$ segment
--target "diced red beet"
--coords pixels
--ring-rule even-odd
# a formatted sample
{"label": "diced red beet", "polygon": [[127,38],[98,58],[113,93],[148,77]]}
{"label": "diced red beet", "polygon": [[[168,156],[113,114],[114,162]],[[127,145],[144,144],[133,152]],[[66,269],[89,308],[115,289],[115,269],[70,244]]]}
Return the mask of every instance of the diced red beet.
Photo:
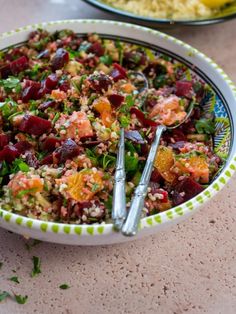
{"label": "diced red beet", "polygon": [[154,121],[145,117],[145,114],[140,110],[134,107],[131,107],[130,112],[131,114],[135,114],[140,123],[144,126],[151,127],[149,126],[153,127],[156,127],[158,124]]}
{"label": "diced red beet", "polygon": [[88,48],[87,52],[92,53],[99,57],[103,55],[104,55],[105,50],[104,49],[101,44],[102,43],[96,42],[94,43]]}
{"label": "diced red beet", "polygon": [[169,143],[172,143],[172,138],[177,142],[185,141],[187,140],[186,136],[183,132],[183,131],[179,129],[175,129],[170,132],[167,132],[163,135],[163,139]]}
{"label": "diced red beet", "polygon": [[42,84],[41,88],[40,88],[35,97],[35,99],[39,99],[43,97],[45,94],[49,94],[51,93],[51,89],[48,89],[45,84]]}
{"label": "diced red beet", "polygon": [[18,150],[20,154],[24,153],[32,147],[32,144],[27,141],[21,141],[17,142],[15,145],[14,143],[14,147]]}
{"label": "diced red beet", "polygon": [[12,75],[10,64],[11,63],[7,64],[1,67],[0,70],[1,77],[2,79],[6,79],[8,76]]}
{"label": "diced red beet", "polygon": [[121,106],[121,105],[124,101],[125,97],[124,99],[124,96],[117,94],[112,94],[107,96],[108,98],[108,99],[112,105],[116,108],[120,106]]}
{"label": "diced red beet", "polygon": [[53,164],[53,160],[54,162],[53,158],[53,154],[50,154],[48,155],[41,160],[40,163],[42,165]]}
{"label": "diced red beet", "polygon": [[45,110],[50,107],[51,108],[56,106],[58,104],[54,101],[51,100],[44,102],[43,103],[39,105],[38,109],[41,110]]}
{"label": "diced red beet", "polygon": [[6,145],[0,152],[0,161],[5,161],[11,163],[17,158],[20,156],[20,153],[17,148],[16,148],[12,145]]}
{"label": "diced red beet", "polygon": [[37,99],[38,97],[38,93],[40,89],[41,85],[39,82],[37,82],[29,80],[25,80],[24,85],[24,87],[22,91],[22,100],[23,102],[27,102],[31,99]]}
{"label": "diced red beet", "polygon": [[193,112],[191,116],[191,118],[195,120],[199,120],[201,117],[201,109],[199,107],[195,107],[193,110]]}
{"label": "diced red beet", "polygon": [[14,59],[17,59],[23,55],[21,51],[18,47],[16,47],[12,49],[11,48],[10,52],[8,52],[5,56],[5,60],[8,61],[14,61]]}
{"label": "diced red beet", "polygon": [[42,149],[45,151],[52,152],[56,148],[57,144],[60,144],[61,142],[62,141],[58,138],[54,137],[48,137],[43,141],[42,145]]}
{"label": "diced red beet", "polygon": [[51,90],[56,88],[58,83],[58,79],[56,75],[56,74],[53,73],[51,74],[47,77],[45,81],[45,85],[47,89]]}
{"label": "diced red beet", "polygon": [[9,136],[6,134],[2,133],[1,135],[0,133],[0,150],[4,148],[4,146],[8,144],[9,142]]}
{"label": "diced red beet", "polygon": [[39,166],[39,162],[35,155],[35,153],[34,155],[31,151],[27,151],[29,152],[26,152],[25,156],[25,160],[26,162],[29,166],[35,168],[33,169],[37,169]]}
{"label": "diced red beet", "polygon": [[159,172],[156,168],[153,168],[152,174],[151,175],[151,179],[149,179],[153,182],[158,183],[162,181],[163,181],[163,179]]}
{"label": "diced red beet", "polygon": [[70,89],[70,85],[69,81],[62,81],[59,85],[59,89],[62,91],[66,92]]}
{"label": "diced red beet", "polygon": [[144,144],[145,142],[145,141],[141,135],[137,130],[128,130],[130,131],[125,131],[125,138],[131,140],[133,142],[140,144]]}
{"label": "diced red beet", "polygon": [[53,71],[55,71],[62,68],[65,64],[69,62],[69,52],[62,48],[58,48],[60,49],[57,49],[56,53],[52,60],[52,67]]}
{"label": "diced red beet", "polygon": [[11,62],[10,65],[11,71],[13,75],[16,75],[27,68],[28,66],[28,59],[24,56],[21,57]]}
{"label": "diced red beet", "polygon": [[146,58],[145,54],[139,51],[129,51],[124,53],[124,59],[123,61],[125,66],[132,69],[140,65],[144,65],[146,62]]}
{"label": "diced red beet", "polygon": [[110,75],[113,79],[116,82],[121,79],[123,79],[127,78],[127,73],[125,69],[117,63],[114,63],[113,66],[113,68],[110,74]]}
{"label": "diced red beet", "polygon": [[192,82],[188,81],[177,81],[176,84],[176,95],[182,97],[180,96],[187,97],[190,95],[190,94],[192,90]]}
{"label": "diced red beet", "polygon": [[52,126],[51,122],[45,119],[41,118],[40,117],[26,114],[23,118],[19,126],[19,130],[23,132],[25,132],[29,134],[38,136],[48,132],[51,128]]}
{"label": "diced red beet", "polygon": [[77,156],[81,153],[81,148],[71,139],[67,139],[62,145],[61,147],[57,148],[55,152],[59,154],[59,161],[60,163],[64,163],[66,160],[71,159]]}
{"label": "diced red beet", "polygon": [[187,177],[177,183],[174,187],[174,193],[172,197],[173,203],[175,206],[180,205],[180,204],[189,200],[195,196],[203,191],[204,189],[201,185],[192,179],[192,178]]}
{"label": "diced red beet", "polygon": [[91,88],[97,92],[101,93],[103,91],[107,91],[109,87],[110,86],[112,85],[112,81],[109,76],[101,73],[99,74],[94,74],[90,75],[89,79],[88,79],[90,83]]}

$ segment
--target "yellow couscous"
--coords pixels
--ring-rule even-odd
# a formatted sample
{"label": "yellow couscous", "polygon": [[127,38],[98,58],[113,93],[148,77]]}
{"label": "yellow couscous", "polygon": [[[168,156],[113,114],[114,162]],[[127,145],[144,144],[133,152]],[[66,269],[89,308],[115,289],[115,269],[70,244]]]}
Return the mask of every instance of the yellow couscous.
{"label": "yellow couscous", "polygon": [[103,2],[112,6],[141,16],[145,16],[157,18],[170,19],[185,19],[206,18],[210,16],[215,13],[220,6],[230,1],[221,0],[216,2],[220,5],[217,7],[208,4],[215,1],[209,0],[205,1],[197,0],[103,0]]}

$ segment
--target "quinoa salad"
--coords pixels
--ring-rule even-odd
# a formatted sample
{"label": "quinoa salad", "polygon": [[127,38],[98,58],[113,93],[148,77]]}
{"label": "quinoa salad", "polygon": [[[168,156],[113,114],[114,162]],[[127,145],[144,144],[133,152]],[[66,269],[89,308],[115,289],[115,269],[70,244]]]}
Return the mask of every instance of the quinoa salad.
{"label": "quinoa salad", "polygon": [[[120,131],[121,127],[125,128],[125,154],[127,211],[135,188],[139,181],[158,124],[173,125],[184,119],[189,105],[194,103],[194,109],[190,118],[178,128],[164,133],[156,157],[142,216],[149,216],[169,209],[190,199],[202,191],[213,179],[224,163],[214,152],[213,138],[215,130],[214,113],[205,113],[203,107],[208,101],[214,101],[215,95],[212,89],[183,64],[167,56],[144,47],[118,40],[100,38],[97,34],[78,35],[69,30],[63,30],[51,34],[44,30],[39,30],[30,33],[27,43],[0,52],[0,178],[1,208],[27,217],[48,221],[81,224],[106,223],[111,221],[113,182]],[[132,71],[143,73],[147,79],[149,87],[145,94],[138,89],[138,82],[132,78]]]}

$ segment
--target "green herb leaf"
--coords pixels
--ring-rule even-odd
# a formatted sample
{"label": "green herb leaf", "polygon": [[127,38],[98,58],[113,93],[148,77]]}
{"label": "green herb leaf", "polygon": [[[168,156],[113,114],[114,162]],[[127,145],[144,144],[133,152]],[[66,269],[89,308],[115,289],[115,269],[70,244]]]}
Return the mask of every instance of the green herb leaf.
{"label": "green herb leaf", "polygon": [[135,101],[135,100],[132,95],[128,95],[127,97],[126,95],[125,103],[121,106],[119,110],[120,112],[125,114],[128,115],[130,111],[130,108],[134,105]]}
{"label": "green herb leaf", "polygon": [[113,63],[113,60],[111,56],[109,55],[106,55],[102,56],[99,58],[101,63],[102,63],[109,66]]}
{"label": "green herb leaf", "polygon": [[60,112],[57,112],[52,120],[52,124],[55,124],[56,122],[60,117]]}
{"label": "green herb leaf", "polygon": [[70,288],[70,286],[68,284],[64,283],[65,284],[61,284],[59,287],[60,289],[65,290]]}
{"label": "green herb leaf", "polygon": [[3,118],[7,119],[10,116],[16,113],[17,111],[18,104],[16,102],[9,98],[10,99],[6,99],[4,102],[0,102],[0,111],[2,112]]}
{"label": "green herb leaf", "polygon": [[0,270],[2,268],[3,264],[4,263],[0,262]]}
{"label": "green herb leaf", "polygon": [[31,277],[33,277],[41,273],[41,268],[40,270],[41,263],[40,258],[35,256],[33,256],[33,269],[31,273]]}
{"label": "green herb leaf", "polygon": [[109,211],[111,212],[112,208],[113,198],[111,195],[108,195],[108,198],[106,202],[104,202],[104,204]]}
{"label": "green herb leaf", "polygon": [[2,86],[7,93],[9,93],[13,91],[13,88],[17,94],[18,93],[21,91],[21,87],[20,80],[18,78],[11,76],[6,79],[0,80],[0,86]]}
{"label": "green herb leaf", "polygon": [[5,299],[11,295],[7,292],[5,291],[2,292],[0,292],[0,302],[4,300]]}
{"label": "green herb leaf", "polygon": [[128,155],[127,153],[125,156],[125,168],[127,172],[133,172],[137,170],[138,168],[139,161],[137,157]]}
{"label": "green herb leaf", "polygon": [[17,158],[17,160],[16,158],[12,164],[12,167],[11,172],[16,173],[19,171],[26,172],[28,172],[30,168],[29,167],[21,158]]}
{"label": "green herb leaf", "polygon": [[17,276],[12,276],[14,277],[9,278],[9,280],[19,284],[20,283]]}
{"label": "green herb leaf", "polygon": [[113,156],[108,154],[108,153],[104,154],[99,157],[99,163],[101,167],[105,170],[109,167],[113,167],[114,166],[116,161],[116,157]]}
{"label": "green herb leaf", "polygon": [[36,188],[31,188],[29,189],[21,190],[16,196],[16,198],[20,198],[19,199],[28,194],[32,192],[34,192],[38,189]]}
{"label": "green herb leaf", "polygon": [[122,116],[119,117],[120,125],[122,128],[125,128],[129,126],[130,122],[130,118],[127,116],[122,115]]}
{"label": "green herb leaf", "polygon": [[195,127],[198,133],[203,134],[214,134],[215,130],[215,121],[214,123],[213,119],[208,119],[202,118],[196,122]]}
{"label": "green herb leaf", "polygon": [[100,185],[96,183],[94,183],[91,190],[93,193],[97,191],[100,187]]}
{"label": "green herb leaf", "polygon": [[86,151],[86,155],[91,161],[94,166],[97,166],[98,162],[98,157],[96,155],[93,150],[87,148]]}
{"label": "green herb leaf", "polygon": [[122,66],[124,55],[123,46],[119,40],[116,40],[115,45],[115,46],[118,50],[119,56],[119,62]]}
{"label": "green herb leaf", "polygon": [[15,299],[18,304],[25,304],[28,298],[28,297],[26,294],[25,296],[19,295],[14,294]]}

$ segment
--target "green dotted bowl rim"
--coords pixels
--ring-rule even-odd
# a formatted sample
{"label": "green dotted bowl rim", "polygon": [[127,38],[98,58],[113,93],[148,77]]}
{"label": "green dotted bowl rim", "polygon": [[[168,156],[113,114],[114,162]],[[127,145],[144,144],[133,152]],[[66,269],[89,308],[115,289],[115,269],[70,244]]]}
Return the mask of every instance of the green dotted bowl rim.
{"label": "green dotted bowl rim", "polygon": [[[132,24],[114,21],[102,20],[81,19],[79,20],[62,20],[42,23],[25,26],[12,31],[6,32],[0,35],[0,40],[16,35],[16,33],[22,33],[26,31],[32,31],[38,28],[42,28],[46,27],[50,30],[50,26],[63,25],[67,27],[73,26],[73,24],[102,24],[107,26],[111,25],[131,29],[139,30],[145,33],[154,35],[162,39],[183,47],[189,52],[187,53],[196,55],[207,62],[221,77],[227,83],[236,104],[236,88],[233,83],[220,67],[211,59],[193,47],[173,37],[159,31]],[[191,213],[221,190],[233,175],[236,169],[236,153],[234,153],[229,160],[216,180],[211,184],[202,192],[195,197],[179,206],[174,207],[166,211],[147,217],[141,219],[140,224],[140,229],[149,228],[170,222],[176,220],[180,217]],[[28,218],[14,213],[12,213],[0,208],[0,221],[31,229],[38,230],[42,232],[60,233],[76,235],[98,236],[111,234],[116,232],[113,227],[113,223],[90,225],[67,224],[63,223],[51,222]]]}

